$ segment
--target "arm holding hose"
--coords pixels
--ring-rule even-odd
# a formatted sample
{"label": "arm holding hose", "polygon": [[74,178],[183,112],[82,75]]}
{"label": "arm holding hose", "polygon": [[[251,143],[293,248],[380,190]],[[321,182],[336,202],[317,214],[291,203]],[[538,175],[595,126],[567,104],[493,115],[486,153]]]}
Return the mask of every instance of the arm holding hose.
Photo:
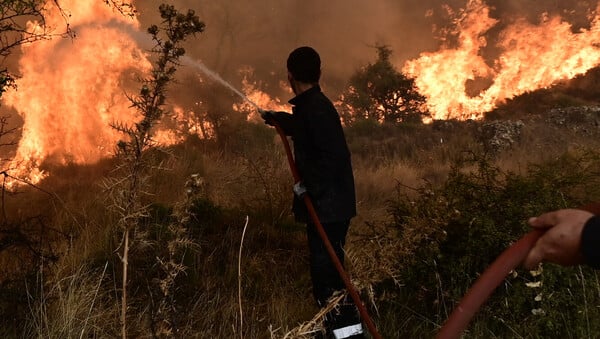
{"label": "arm holding hose", "polygon": [[[282,130],[286,136],[293,136],[293,116],[291,113],[259,109],[259,113],[264,120],[267,125],[274,126],[277,124]],[[307,193],[307,189],[302,181],[296,181],[293,186],[293,191],[296,196],[301,199]]]}
{"label": "arm holding hose", "polygon": [[274,122],[278,123],[288,137],[293,135],[293,118],[292,114],[286,112],[282,112],[269,110],[264,110],[260,109],[259,112],[261,116],[264,120],[267,125],[273,126]]}
{"label": "arm holding hose", "polygon": [[600,232],[600,217],[586,210],[574,209],[562,209],[543,214],[529,219],[530,226],[537,229],[545,229],[546,231],[537,241],[526,257],[523,264],[527,268],[531,269],[541,262],[550,262],[565,266],[570,266],[585,263],[595,268],[600,268]]}
{"label": "arm holding hose", "polygon": [[563,265],[574,265],[582,263],[586,263],[595,268],[600,268],[600,209],[600,203],[592,203],[576,209],[564,209],[546,213],[529,219],[529,223],[534,229],[505,250],[480,276],[461,300],[437,334],[436,339],[460,338],[462,333],[467,327],[471,319],[483,303],[512,270],[521,264],[528,268],[532,268],[543,261],[557,263]]}

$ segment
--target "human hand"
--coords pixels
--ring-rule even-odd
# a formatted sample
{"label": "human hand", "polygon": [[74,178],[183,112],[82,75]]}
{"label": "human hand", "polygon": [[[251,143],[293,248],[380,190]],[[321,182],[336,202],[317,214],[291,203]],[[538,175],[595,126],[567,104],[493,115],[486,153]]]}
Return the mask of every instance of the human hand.
{"label": "human hand", "polygon": [[275,111],[269,110],[258,109],[259,113],[261,117],[265,122],[267,124],[272,126],[273,124],[274,119]]}
{"label": "human hand", "polygon": [[564,209],[546,213],[528,220],[529,225],[538,229],[548,229],[537,241],[535,245],[529,252],[522,265],[529,269],[533,269],[541,262],[550,262],[565,266],[571,266],[583,263],[584,259],[581,250],[581,235],[584,225],[594,214],[583,210],[571,209]]}

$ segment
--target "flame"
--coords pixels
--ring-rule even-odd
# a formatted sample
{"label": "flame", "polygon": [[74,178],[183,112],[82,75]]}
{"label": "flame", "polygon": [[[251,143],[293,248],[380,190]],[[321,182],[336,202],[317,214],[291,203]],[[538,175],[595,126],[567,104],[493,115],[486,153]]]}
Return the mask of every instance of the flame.
{"label": "flame", "polygon": [[[12,175],[36,183],[44,176],[38,169],[45,161],[52,161],[60,164],[69,163],[91,163],[112,154],[116,142],[123,136],[109,126],[112,122],[129,123],[137,120],[136,112],[130,108],[131,104],[126,95],[125,83],[134,79],[134,74],[149,71],[151,65],[131,35],[139,29],[139,22],[134,18],[125,17],[102,2],[95,0],[63,0],[60,4],[69,15],[69,24],[76,33],[76,39],[62,39],[56,38],[22,46],[23,55],[18,63],[21,76],[17,81],[18,90],[5,93],[3,97],[4,104],[14,108],[23,119],[22,135],[16,154],[9,167],[14,169]],[[64,15],[56,8],[50,8],[46,14],[47,25],[54,27],[65,27]],[[28,22],[31,29],[39,28],[38,22]]]}
{"label": "flame", "polygon": [[[583,29],[573,34],[570,24],[557,17],[544,16],[538,26],[529,23],[524,19],[517,20],[502,31],[497,45],[502,51],[490,66],[481,55],[481,49],[487,45],[485,34],[499,22],[490,17],[490,8],[480,0],[470,0],[457,21],[458,37],[458,47],[454,48],[443,47],[438,52],[422,53],[418,59],[407,61],[402,70],[408,76],[415,78],[415,83],[419,90],[427,99],[427,107],[436,119],[458,118],[457,119],[481,118],[484,112],[489,111],[505,100],[532,90],[548,87],[560,80],[570,79],[600,64],[600,15],[600,4],[596,10],[589,29]],[[466,86],[469,80],[487,79],[492,84],[475,96],[468,95]]]}
{"label": "flame", "polygon": [[[281,111],[290,112],[290,107],[284,103],[282,103],[280,98],[271,96],[260,89],[260,83],[251,79],[253,76],[253,69],[246,67],[239,71],[243,74],[242,83],[242,92],[248,100],[232,105],[235,111],[247,113],[247,121],[262,121],[256,109],[258,107],[264,110]],[[282,90],[291,93],[291,91],[286,83],[280,81],[279,85]],[[255,103],[255,106],[249,102]]]}
{"label": "flame", "polygon": [[[202,118],[207,115],[193,110],[186,110],[176,105],[173,110],[173,118],[176,123],[176,130],[180,132],[183,135],[195,135],[202,139],[209,139],[215,137],[214,126],[207,120]],[[184,138],[179,136],[178,142],[182,142]],[[200,109],[200,102],[195,105]]]}
{"label": "flame", "polygon": [[[22,135],[14,158],[8,167],[11,175],[36,183],[46,175],[40,168],[45,163],[92,163],[113,154],[114,146],[123,136],[109,126],[114,122],[128,124],[140,119],[126,95],[129,87],[137,89],[136,74],[149,72],[152,66],[134,38],[140,36],[139,23],[135,17],[124,16],[99,0],[62,0],[61,5],[67,12],[70,26],[77,34],[75,39],[53,39],[22,46],[22,56],[19,62],[18,90],[3,93],[3,104],[16,110],[23,120]],[[502,52],[491,61],[481,56],[489,41],[486,37],[500,22],[490,16],[490,8],[481,0],[469,0],[465,9],[457,13],[455,32],[457,39],[456,47],[443,46],[439,51],[422,53],[419,58],[407,61],[401,71],[414,79],[419,90],[427,99],[427,107],[435,119],[455,118],[459,119],[478,118],[505,100],[529,91],[550,86],[557,81],[572,78],[598,65],[600,61],[600,4],[590,19],[590,28],[573,32],[570,24],[557,17],[543,16],[540,25],[534,25],[521,18],[506,26],[498,35],[495,47]],[[289,111],[288,104],[261,91],[262,84],[253,80],[252,69],[246,69],[242,84],[244,94],[249,101],[236,104],[232,108],[247,115],[247,120],[258,120],[256,109],[250,102],[263,109]],[[177,132],[158,132],[154,139],[164,145],[182,141],[178,132],[196,134],[203,138],[214,137],[214,128],[202,118],[204,112],[190,112],[174,107],[175,119],[187,123]],[[65,14],[50,5],[45,15],[47,25],[56,28],[65,26]],[[476,94],[468,93],[468,84],[483,79],[488,85]],[[42,29],[37,22],[29,22],[29,29]],[[290,90],[284,82],[281,87]]]}

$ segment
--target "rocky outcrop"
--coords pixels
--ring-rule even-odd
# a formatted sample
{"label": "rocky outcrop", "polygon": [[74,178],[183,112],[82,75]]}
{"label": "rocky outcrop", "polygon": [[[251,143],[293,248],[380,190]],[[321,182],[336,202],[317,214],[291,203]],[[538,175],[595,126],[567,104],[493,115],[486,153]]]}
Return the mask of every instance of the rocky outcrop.
{"label": "rocky outcrop", "polygon": [[513,121],[507,120],[505,121],[491,121],[482,123],[478,130],[478,138],[480,142],[482,142],[486,150],[496,152],[509,148],[520,140],[521,135],[524,124],[521,120]]}
{"label": "rocky outcrop", "polygon": [[592,135],[600,132],[600,106],[579,106],[575,107],[556,108],[549,110],[544,121],[552,125],[563,128],[567,128],[578,133]]}

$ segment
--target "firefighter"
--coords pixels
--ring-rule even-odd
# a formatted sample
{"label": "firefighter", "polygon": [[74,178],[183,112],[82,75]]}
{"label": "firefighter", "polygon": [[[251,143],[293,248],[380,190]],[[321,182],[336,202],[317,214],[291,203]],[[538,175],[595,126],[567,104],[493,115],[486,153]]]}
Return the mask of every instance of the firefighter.
{"label": "firefighter", "polygon": [[[313,203],[319,219],[341,263],[344,263],[344,247],[350,221],[356,214],[356,205],[354,181],[350,154],[342,127],[339,114],[330,100],[324,95],[319,84],[321,73],[321,62],[319,54],[311,47],[305,46],[298,48],[291,52],[287,60],[288,80],[295,97],[288,101],[293,106],[292,113],[267,111],[261,111],[261,115],[268,125],[276,121],[286,134],[292,138],[294,149],[294,157],[301,181],[294,185],[293,211],[296,221],[306,224],[310,261],[310,271],[313,288],[313,296],[320,307],[325,306],[329,298],[336,292],[344,289],[344,283],[331,260],[302,199],[304,194],[308,194]],[[324,322],[328,338],[364,338],[363,331],[356,307],[347,297],[340,307],[327,315]]]}

